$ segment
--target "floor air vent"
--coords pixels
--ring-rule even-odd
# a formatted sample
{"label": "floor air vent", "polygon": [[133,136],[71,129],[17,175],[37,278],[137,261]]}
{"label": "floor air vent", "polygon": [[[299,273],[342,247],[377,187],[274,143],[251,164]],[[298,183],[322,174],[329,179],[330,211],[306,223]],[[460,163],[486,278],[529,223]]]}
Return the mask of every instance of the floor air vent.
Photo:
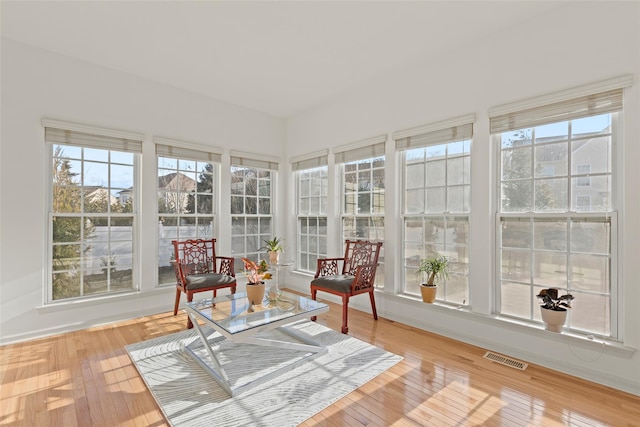
{"label": "floor air vent", "polygon": [[524,370],[527,368],[528,364],[515,359],[511,358],[489,351],[487,351],[483,357],[492,361],[520,370]]}

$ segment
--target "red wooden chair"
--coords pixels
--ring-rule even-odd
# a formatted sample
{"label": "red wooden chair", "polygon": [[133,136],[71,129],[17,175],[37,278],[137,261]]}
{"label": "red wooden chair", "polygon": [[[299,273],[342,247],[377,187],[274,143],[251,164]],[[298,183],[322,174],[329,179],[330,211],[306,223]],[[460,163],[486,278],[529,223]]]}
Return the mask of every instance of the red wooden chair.
{"label": "red wooden chair", "polygon": [[[326,258],[317,260],[317,270],[311,284],[311,298],[316,301],[317,291],[327,292],[342,297],[343,312],[342,319],[342,333],[348,333],[348,305],[350,297],[361,294],[369,293],[374,319],[378,319],[374,296],[374,283],[380,250],[383,242],[360,241],[346,240],[346,250],[343,258]],[[338,269],[342,263],[342,270]],[[316,317],[310,319],[315,321]]]}
{"label": "red wooden chair", "polygon": [[[216,239],[198,240],[173,241],[175,259],[173,263],[177,281],[177,285],[174,309],[174,317],[177,313],[182,292],[187,295],[187,302],[193,302],[193,294],[212,290],[214,299],[219,289],[230,288],[232,295],[236,290],[236,281],[234,267],[234,259],[230,257],[216,256],[215,247]],[[188,316],[187,328],[194,327]]]}

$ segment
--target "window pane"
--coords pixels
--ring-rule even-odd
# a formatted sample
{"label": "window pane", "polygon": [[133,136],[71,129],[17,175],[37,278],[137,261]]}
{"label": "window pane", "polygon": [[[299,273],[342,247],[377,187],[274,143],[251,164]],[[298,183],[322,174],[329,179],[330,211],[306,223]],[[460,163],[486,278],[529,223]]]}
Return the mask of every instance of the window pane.
{"label": "window pane", "polygon": [[435,188],[431,189],[427,189],[426,192],[427,196],[426,209],[427,213],[441,213],[446,210],[445,195],[445,188]]}
{"label": "window pane", "polygon": [[523,318],[530,319],[532,315],[532,305],[533,299],[530,287],[508,282],[503,282],[501,288],[501,313],[509,315],[512,315]]}
{"label": "window pane", "polygon": [[566,286],[567,280],[567,255],[564,253],[542,252],[534,252],[534,275],[533,279],[535,284],[545,287],[562,287]]}
{"label": "window pane", "polygon": [[428,187],[441,186],[446,185],[446,161],[442,160],[432,161],[426,163],[426,168],[427,174],[426,183]]}
{"label": "window pane", "polygon": [[422,162],[421,164],[410,164],[406,166],[405,173],[405,188],[408,189],[420,188],[424,187],[425,179],[425,166]]}
{"label": "window pane", "polygon": [[532,150],[528,147],[506,150],[502,151],[502,180],[510,180],[526,178],[531,178],[531,174]]}
{"label": "window pane", "polygon": [[567,211],[567,191],[568,183],[567,179],[544,179],[535,181],[534,185],[535,191],[535,210],[539,212]]}
{"label": "window pane", "polygon": [[534,128],[535,136],[535,143],[545,143],[555,141],[566,141],[568,136],[569,122],[565,121],[561,122],[555,123],[538,126]]}
{"label": "window pane", "polygon": [[572,328],[588,332],[609,336],[611,333],[609,320],[611,315],[610,308],[610,301],[609,297],[605,295],[589,294],[578,292],[571,293],[576,299],[571,303],[574,308],[570,310],[569,317],[569,323]]}
{"label": "window pane", "polygon": [[601,115],[593,116],[575,120],[572,121],[572,136],[582,136],[586,134],[611,133],[611,114],[603,114]]}
{"label": "window pane", "polygon": [[532,186],[532,182],[528,180],[505,182],[502,186],[502,212],[528,212],[532,210],[531,196]]}
{"label": "window pane", "polygon": [[535,151],[534,177],[566,176],[568,169],[568,146],[565,142],[560,144],[548,144],[536,147]]}
{"label": "window pane", "polygon": [[529,283],[531,282],[531,270],[530,259],[531,255],[528,251],[503,249],[501,253],[502,276],[500,277],[504,280],[516,281],[520,282]]}
{"label": "window pane", "polygon": [[[77,146],[70,147],[53,146],[52,207],[53,212],[64,213],[66,217],[54,216],[50,224],[52,233],[51,284],[50,300],[59,300],[132,290],[136,286],[133,280],[135,221],[134,212],[135,192],[133,175],[135,175],[134,154]],[[71,156],[77,160],[69,160],[64,156]]]}

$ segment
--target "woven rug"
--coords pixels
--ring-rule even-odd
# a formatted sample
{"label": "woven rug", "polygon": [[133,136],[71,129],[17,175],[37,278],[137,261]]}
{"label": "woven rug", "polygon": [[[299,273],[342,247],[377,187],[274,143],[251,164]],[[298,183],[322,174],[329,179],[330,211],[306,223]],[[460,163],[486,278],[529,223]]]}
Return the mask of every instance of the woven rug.
{"label": "woven rug", "polygon": [[[299,333],[328,348],[327,352],[235,397],[230,397],[206,371],[184,350],[183,346],[199,338],[193,329],[126,346],[127,350],[137,369],[169,422],[175,426],[296,426],[399,362],[401,357],[347,335],[342,334],[305,319],[290,326]],[[241,378],[243,371],[252,376],[261,371],[272,369],[274,364],[280,366],[289,358],[292,363],[300,359],[302,352],[254,345],[224,342],[217,350],[217,357],[221,360],[229,359],[235,362],[227,365],[236,369],[227,369],[229,376]],[[266,333],[277,339],[281,333],[275,330]],[[216,338],[217,332],[209,337]]]}

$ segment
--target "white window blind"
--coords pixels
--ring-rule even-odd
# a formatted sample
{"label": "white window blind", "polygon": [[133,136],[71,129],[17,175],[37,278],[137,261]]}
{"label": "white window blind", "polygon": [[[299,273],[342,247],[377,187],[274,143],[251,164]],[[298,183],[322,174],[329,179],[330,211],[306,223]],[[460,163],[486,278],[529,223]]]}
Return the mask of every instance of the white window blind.
{"label": "white window blind", "polygon": [[[476,117],[466,116],[466,121],[472,120],[471,122],[440,128],[436,124],[414,129],[417,133],[413,134],[409,131],[402,131],[394,134],[394,138],[396,145],[396,150],[399,151],[452,142],[468,140],[472,138],[473,134],[473,126],[472,122]],[[443,125],[448,125],[449,122],[439,122]]]}
{"label": "white window blind", "polygon": [[338,147],[334,149],[335,159],[335,163],[343,163],[360,160],[383,156],[385,153],[385,147],[386,135],[380,135],[375,137],[349,144]]}
{"label": "white window blind", "polygon": [[614,112],[622,110],[623,96],[623,89],[632,85],[633,81],[633,75],[621,76],[552,93],[489,108],[490,126],[490,132],[494,134],[512,130],[527,128],[546,124]]}
{"label": "white window blind", "polygon": [[328,150],[324,150],[314,153],[310,153],[306,155],[295,157],[290,159],[291,166],[293,171],[295,171],[314,168],[328,165]]}
{"label": "white window blind", "polygon": [[45,142],[51,144],[79,146],[101,149],[140,153],[142,152],[142,145],[143,135],[108,129],[63,122],[43,119],[42,123],[45,128]]}
{"label": "white window blind", "polygon": [[622,110],[623,94],[623,89],[616,89],[610,91],[588,95],[547,105],[541,106],[490,117],[490,130],[491,134],[504,132],[512,130],[527,128],[553,123],[614,112]]}
{"label": "white window blind", "polygon": [[262,155],[231,150],[230,153],[231,157],[230,160],[232,166],[242,166],[253,167],[262,169],[275,170],[277,171],[279,167],[279,159],[271,156]]}
{"label": "white window blind", "polygon": [[200,161],[215,162],[220,163],[222,150],[215,147],[198,146],[182,141],[166,138],[154,137],[154,142],[156,145],[156,155],[158,156],[169,157],[192,160]]}

